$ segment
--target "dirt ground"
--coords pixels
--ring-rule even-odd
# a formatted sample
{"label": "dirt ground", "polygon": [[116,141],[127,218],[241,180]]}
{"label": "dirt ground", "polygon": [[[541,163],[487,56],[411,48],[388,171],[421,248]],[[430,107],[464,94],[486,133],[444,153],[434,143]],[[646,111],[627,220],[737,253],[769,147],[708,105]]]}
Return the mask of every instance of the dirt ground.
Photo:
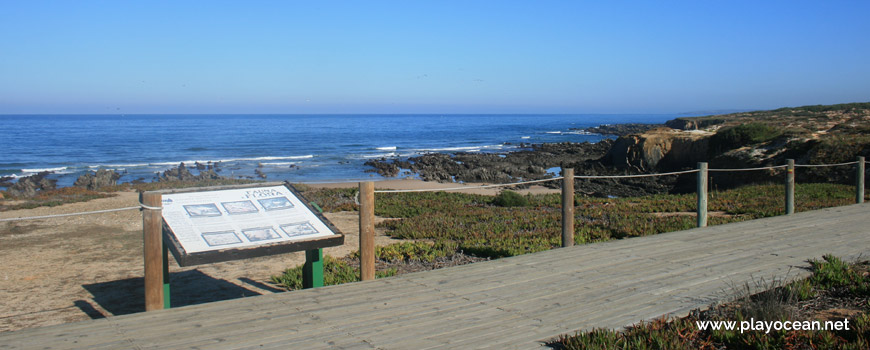
{"label": "dirt ground", "polygon": [[[144,311],[142,215],[137,209],[119,212],[71,217],[0,223],[0,332]],[[271,276],[304,262],[304,253],[299,252],[274,256],[182,268],[171,262],[171,304],[180,306],[284,291],[268,282]],[[34,216],[136,206],[138,202],[138,193],[122,192],[116,197],[64,205],[59,207],[12,211],[0,213],[0,218]],[[346,237],[344,246],[325,248],[324,254],[339,257],[358,249],[358,218],[356,213],[342,212],[324,214]],[[395,242],[378,230],[376,238],[377,246]]]}

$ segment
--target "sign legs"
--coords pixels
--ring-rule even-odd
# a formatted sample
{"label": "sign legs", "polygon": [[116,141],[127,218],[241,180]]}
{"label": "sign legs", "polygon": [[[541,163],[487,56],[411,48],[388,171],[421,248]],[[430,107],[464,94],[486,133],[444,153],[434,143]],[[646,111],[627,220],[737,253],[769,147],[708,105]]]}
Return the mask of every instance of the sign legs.
{"label": "sign legs", "polygon": [[171,309],[170,296],[170,281],[171,279],[169,271],[169,254],[168,247],[164,243],[163,248],[162,258],[163,262],[163,309]]}
{"label": "sign legs", "polygon": [[322,249],[313,249],[305,251],[306,260],[303,266],[303,288],[305,289],[321,287],[324,285]]}

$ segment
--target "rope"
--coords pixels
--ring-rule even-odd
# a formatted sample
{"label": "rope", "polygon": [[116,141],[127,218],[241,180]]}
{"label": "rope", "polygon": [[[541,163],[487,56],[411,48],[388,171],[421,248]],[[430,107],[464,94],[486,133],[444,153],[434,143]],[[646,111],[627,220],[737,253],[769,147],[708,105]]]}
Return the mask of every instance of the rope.
{"label": "rope", "polygon": [[396,193],[419,192],[432,192],[443,191],[464,190],[479,189],[501,187],[507,187],[527,184],[547,182],[551,181],[560,180],[564,177],[558,177],[554,178],[514,183],[504,184],[498,184],[477,186],[465,187],[444,188],[440,189],[420,189],[398,190],[379,190],[373,191],[376,193]]}
{"label": "rope", "polygon": [[850,162],[833,164],[812,164],[800,165],[796,164],[795,167],[828,167],[841,166],[857,164],[859,162],[855,161]]}
{"label": "rope", "polygon": [[786,165],[781,165],[780,166],[760,167],[756,168],[752,168],[730,169],[708,169],[708,172],[731,172],[746,171],[767,170],[771,170],[781,168],[785,168],[788,166]]}
{"label": "rope", "polygon": [[700,170],[694,169],[692,170],[681,171],[675,172],[663,173],[649,174],[627,175],[598,175],[600,176],[584,175],[574,176],[575,179],[606,179],[629,178],[634,178],[651,177],[664,176],[685,174],[698,172]]}
{"label": "rope", "polygon": [[145,205],[140,202],[140,206],[118,208],[93,211],[85,212],[81,212],[62,214],[58,214],[39,216],[11,218],[0,219],[0,222],[4,222],[21,221],[28,220],[45,219],[65,217],[86,215],[106,213],[123,211],[132,210],[138,210],[142,209],[149,210],[162,210],[162,207],[153,207]]}

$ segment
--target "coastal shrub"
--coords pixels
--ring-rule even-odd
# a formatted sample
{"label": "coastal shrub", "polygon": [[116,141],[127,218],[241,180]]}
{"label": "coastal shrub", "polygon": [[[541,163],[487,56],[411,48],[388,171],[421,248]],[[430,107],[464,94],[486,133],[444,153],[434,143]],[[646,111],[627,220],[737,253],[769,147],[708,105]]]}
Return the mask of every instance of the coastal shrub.
{"label": "coastal shrub", "polygon": [[749,123],[720,130],[710,137],[709,142],[709,149],[712,155],[717,155],[730,150],[745,146],[769,141],[781,135],[781,131],[769,125],[761,123]]}
{"label": "coastal shrub", "polygon": [[[324,256],[324,285],[336,285],[360,280],[360,273],[359,269],[349,265],[346,261],[328,256]],[[302,265],[285,270],[281,275],[273,275],[270,279],[272,283],[279,285],[290,290],[303,289]],[[380,278],[393,276],[397,273],[395,269],[380,271],[376,271],[376,278]]]}
{"label": "coastal shrub", "polygon": [[528,199],[516,192],[508,190],[503,190],[493,199],[492,203],[497,206],[504,207],[524,207],[529,205]]}
{"label": "coastal shrub", "polygon": [[[375,259],[387,262],[408,262],[412,261],[431,262],[440,257],[446,257],[454,255],[457,251],[459,245],[452,241],[440,240],[433,243],[421,241],[415,242],[406,242],[396,243],[385,246],[379,246],[375,247]],[[359,250],[351,255],[353,259],[359,259]]]}
{"label": "coastal shrub", "polygon": [[[549,345],[554,348],[570,350],[577,349],[867,349],[870,344],[870,315],[864,310],[849,321],[850,330],[800,330],[742,331],[738,328],[730,330],[723,328],[716,330],[710,328],[703,330],[696,326],[696,321],[733,321],[738,324],[751,319],[769,321],[787,320],[792,321],[817,321],[810,316],[814,307],[828,305],[834,302],[853,304],[854,295],[839,293],[840,289],[855,290],[866,284],[866,278],[856,271],[866,270],[868,263],[846,264],[841,259],[826,255],[822,261],[812,261],[813,273],[809,278],[796,281],[783,286],[780,282],[755,281],[755,286],[769,289],[753,295],[746,294],[736,302],[702,311],[695,311],[682,318],[664,318],[649,322],[642,322],[622,330],[596,329],[571,335],[563,335]],[[791,312],[796,307],[810,307],[802,313]],[[806,291],[801,298],[800,291],[819,289],[819,293]],[[820,298],[820,300],[801,303],[795,301]],[[864,295],[861,304],[868,303]]]}

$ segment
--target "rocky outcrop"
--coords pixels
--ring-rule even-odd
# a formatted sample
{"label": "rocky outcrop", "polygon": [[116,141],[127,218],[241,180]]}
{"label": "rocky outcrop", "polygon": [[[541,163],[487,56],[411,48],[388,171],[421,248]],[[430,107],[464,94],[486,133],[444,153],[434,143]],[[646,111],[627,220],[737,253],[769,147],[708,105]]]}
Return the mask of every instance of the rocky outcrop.
{"label": "rocky outcrop", "polygon": [[390,160],[386,159],[370,160],[365,164],[373,168],[366,171],[375,172],[386,177],[393,177],[400,173],[400,169],[407,169],[419,175],[423,180],[443,182],[472,182],[503,183],[550,178],[554,175],[546,170],[566,164],[574,164],[596,159],[604,155],[610,147],[612,140],[605,140],[597,143],[568,143],[529,145],[520,145],[526,149],[505,154],[481,153],[460,153],[452,154],[434,153],[421,155],[404,160]]}
{"label": "rocky outcrop", "polygon": [[55,189],[57,180],[48,179],[47,176],[52,172],[41,172],[33,175],[21,178],[7,189],[8,193],[16,197],[34,197],[41,191]]}
{"label": "rocky outcrop", "polygon": [[180,163],[178,167],[167,170],[157,177],[157,181],[164,182],[168,181],[189,182],[207,180],[223,179],[224,178],[215,172],[216,167],[205,167],[209,170],[200,170],[199,175],[194,175],[185,167],[184,163]]}
{"label": "rocky outcrop", "polygon": [[667,171],[689,167],[693,167],[698,162],[707,160],[708,150],[708,137],[711,133],[695,132],[686,132],[663,128],[658,128],[645,133],[624,136],[617,139],[608,153],[602,160],[606,164],[611,165],[619,169],[629,169],[639,172]]}
{"label": "rocky outcrop", "polygon": [[721,118],[712,118],[708,117],[700,118],[694,117],[696,118],[678,118],[666,122],[665,125],[670,128],[680,130],[701,130],[725,123],[727,119]]}
{"label": "rocky outcrop", "polygon": [[600,125],[596,127],[585,128],[580,130],[591,133],[606,135],[623,136],[634,134],[643,133],[653,129],[664,127],[664,124],[650,124],[628,123],[626,124],[614,124]]}
{"label": "rocky outcrop", "polygon": [[4,177],[0,177],[0,187],[8,187],[12,186],[14,178],[15,177],[7,176],[2,176]]}
{"label": "rocky outcrop", "polygon": [[113,186],[117,184],[118,179],[120,179],[121,175],[112,170],[99,169],[97,172],[85,174],[79,177],[74,184],[75,187],[82,187],[91,190],[96,190],[103,187]]}
{"label": "rocky outcrop", "polygon": [[374,169],[366,169],[364,172],[377,173],[385,177],[394,177],[398,175],[399,171],[399,166],[394,162],[388,162],[386,158],[382,158],[378,160],[369,160],[364,163],[365,166],[369,166]]}

